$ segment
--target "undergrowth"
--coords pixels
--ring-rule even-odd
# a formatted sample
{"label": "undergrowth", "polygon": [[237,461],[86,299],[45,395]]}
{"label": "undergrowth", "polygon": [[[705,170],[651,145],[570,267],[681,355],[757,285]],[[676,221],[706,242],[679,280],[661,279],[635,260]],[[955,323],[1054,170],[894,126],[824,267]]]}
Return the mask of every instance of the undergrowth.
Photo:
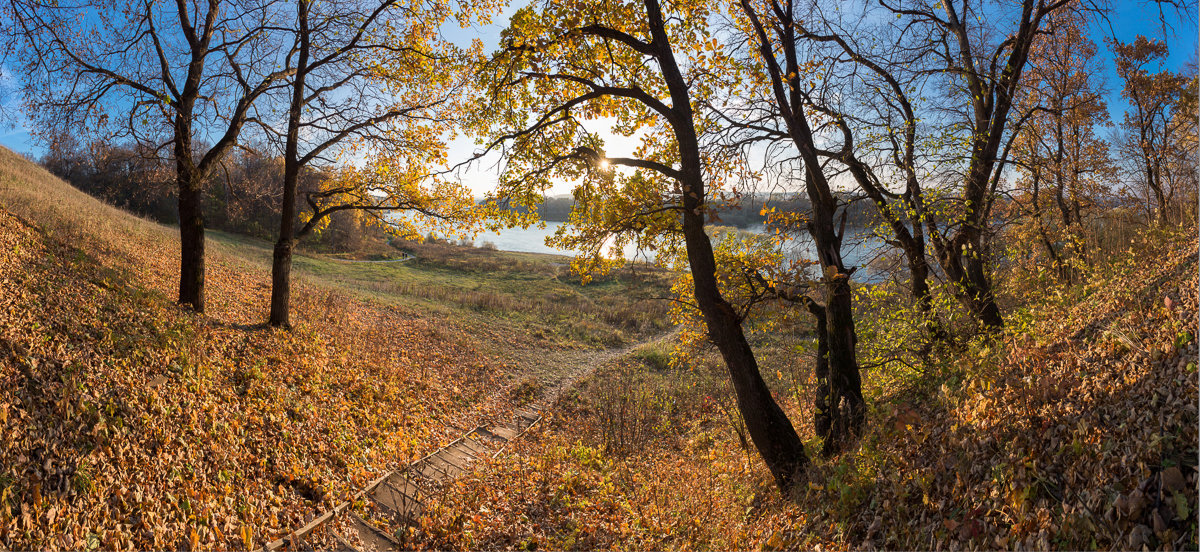
{"label": "undergrowth", "polygon": [[[560,401],[557,417],[508,454],[453,487],[443,506],[429,512],[417,545],[440,548],[656,549],[677,548],[748,549],[931,549],[946,545],[970,548],[1195,548],[1197,531],[1196,229],[1143,235],[1109,262],[1093,266],[1079,283],[1043,293],[1009,312],[1009,331],[989,339],[956,334],[948,344],[917,355],[892,342],[886,352],[867,351],[884,361],[865,373],[871,402],[868,428],[854,449],[833,459],[813,458],[805,479],[789,496],[780,495],[743,432],[720,366],[710,358],[663,370],[652,352],[639,352],[623,365],[600,371]],[[764,375],[811,451],[820,443],[811,433],[808,368],[762,362]],[[887,320],[885,297],[863,310]],[[801,338],[792,342],[796,365],[807,363]]]}

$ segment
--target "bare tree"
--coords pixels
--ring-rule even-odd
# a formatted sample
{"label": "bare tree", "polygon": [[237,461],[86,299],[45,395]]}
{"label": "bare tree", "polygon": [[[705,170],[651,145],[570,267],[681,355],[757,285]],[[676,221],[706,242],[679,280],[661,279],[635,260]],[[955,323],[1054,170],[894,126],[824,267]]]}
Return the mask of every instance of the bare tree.
{"label": "bare tree", "polygon": [[[813,111],[806,82],[810,76],[804,66],[800,20],[806,14],[792,0],[740,0],[740,7],[752,30],[750,40],[770,84],[773,116],[782,121],[783,133],[798,153],[803,169],[804,188],[811,205],[806,227],[813,240],[822,272],[821,282],[824,292],[824,304],[811,300],[802,301],[818,321],[818,358],[815,372],[818,380],[814,425],[818,434],[825,439],[824,453],[828,455],[840,450],[865,422],[866,410],[857,360],[850,278],[853,270],[846,267],[841,251],[844,236],[846,212],[839,197],[834,193],[824,167],[819,132],[812,119]],[[836,216],[842,214],[840,225]]]}
{"label": "bare tree", "polygon": [[927,185],[915,200],[923,206],[920,214],[938,263],[963,306],[987,329],[1003,327],[1003,318],[996,302],[988,266],[989,223],[1002,176],[1009,159],[1014,127],[1019,127],[1030,113],[1014,113],[1015,102],[1035,38],[1044,31],[1050,15],[1072,7],[1073,0],[1023,0],[1014,6],[970,0],[935,2],[924,1],[897,3],[881,0],[880,4],[896,18],[887,24],[895,26],[903,39],[899,46],[920,62],[902,70],[907,73],[915,72],[944,90],[947,103],[939,113],[930,113],[928,117],[942,119],[942,133],[958,138],[966,147],[950,147],[951,164],[961,166],[936,198]]}
{"label": "bare tree", "polygon": [[913,63],[913,52],[887,47],[893,37],[886,27],[864,26],[865,19],[851,12],[831,16],[825,6],[812,7],[815,15],[795,24],[798,44],[803,44],[823,68],[812,92],[801,96],[802,101],[824,120],[830,132],[816,150],[819,156],[835,165],[837,172],[847,174],[871,203],[890,232],[888,243],[900,249],[908,267],[911,292],[924,316],[930,338],[939,338],[945,334],[936,318],[929,282],[930,272],[923,221],[926,208],[921,176],[929,161],[921,159],[918,141],[921,137],[922,125],[919,102],[909,96],[920,87],[919,76],[902,71]]}
{"label": "bare tree", "polygon": [[1195,143],[1188,135],[1194,135],[1196,126],[1195,113],[1188,113],[1189,91],[1193,80],[1168,70],[1151,73],[1150,66],[1166,57],[1167,47],[1165,42],[1139,36],[1130,44],[1113,41],[1111,45],[1116,57],[1117,73],[1124,83],[1122,96],[1129,101],[1131,109],[1127,110],[1121,126],[1125,133],[1121,138],[1120,148],[1136,167],[1136,179],[1143,187],[1148,212],[1163,225],[1171,222],[1171,209],[1178,186],[1172,185],[1181,175],[1172,161]]}
{"label": "bare tree", "polygon": [[287,70],[278,70],[278,48],[272,37],[277,0],[212,0],[166,3],[135,1],[113,3],[91,0],[75,3],[47,3],[34,0],[10,0],[4,4],[7,17],[6,38],[25,52],[18,61],[24,80],[25,100],[39,126],[53,130],[94,128],[111,136],[127,136],[158,151],[167,150],[174,159],[181,243],[179,301],[202,313],[204,309],[205,242],[202,203],[203,183],[238,140],[238,136],[250,118],[251,107]]}

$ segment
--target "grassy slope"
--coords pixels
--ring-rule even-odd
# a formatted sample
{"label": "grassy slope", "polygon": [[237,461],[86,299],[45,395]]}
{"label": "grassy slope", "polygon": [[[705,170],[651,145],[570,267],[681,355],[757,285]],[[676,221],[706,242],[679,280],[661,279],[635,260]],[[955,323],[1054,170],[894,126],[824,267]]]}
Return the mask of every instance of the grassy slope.
{"label": "grassy slope", "polygon": [[[458,432],[505,407],[513,366],[495,352],[508,343],[519,343],[530,356],[547,347],[579,346],[630,338],[645,329],[598,322],[573,336],[536,337],[534,314],[452,301],[438,313],[426,313],[427,296],[366,289],[372,278],[406,279],[414,288],[478,285],[492,276],[428,265],[421,267],[347,264],[301,256],[301,280],[294,291],[296,330],[290,333],[256,327],[265,318],[269,276],[260,244],[221,235],[210,241],[207,314],[192,315],[173,305],[178,253],[176,230],[130,216],[92,199],[8,151],[0,149],[0,467],[0,549],[241,548],[256,546],[298,525],[306,516],[346,496],[375,474],[429,451]],[[597,311],[634,301],[553,280],[552,273],[536,285],[557,293],[596,294]],[[529,260],[549,267],[553,259]]]}
{"label": "grassy slope", "polygon": [[[713,366],[673,372],[635,363],[600,373],[560,404],[563,415],[459,488],[431,516],[417,548],[741,549],[882,548],[890,549],[977,548],[1035,548],[1196,549],[1197,525],[1197,243],[1195,226],[1144,236],[1105,266],[1094,269],[1088,284],[1046,293],[1010,316],[1011,330],[999,340],[932,358],[923,373],[905,379],[887,378],[889,389],[874,389],[870,427],[858,450],[835,459],[816,459],[808,481],[791,501],[778,496],[758,458],[740,446],[723,373]],[[783,398],[802,434],[811,434],[804,404]]]}
{"label": "grassy slope", "polygon": [[[622,268],[583,287],[577,277],[569,273],[567,257],[526,253],[496,251],[442,244],[410,244],[405,247],[415,258],[404,262],[351,262],[323,255],[300,254],[295,257],[295,270],[303,279],[326,288],[346,290],[388,303],[403,306],[426,317],[433,312],[467,325],[480,334],[501,336],[508,346],[517,335],[529,338],[519,344],[529,347],[593,347],[622,345],[665,330],[666,302],[657,299],[666,295],[663,273],[649,266]],[[238,257],[266,265],[270,262],[271,243],[221,232],[210,232],[211,238]]]}

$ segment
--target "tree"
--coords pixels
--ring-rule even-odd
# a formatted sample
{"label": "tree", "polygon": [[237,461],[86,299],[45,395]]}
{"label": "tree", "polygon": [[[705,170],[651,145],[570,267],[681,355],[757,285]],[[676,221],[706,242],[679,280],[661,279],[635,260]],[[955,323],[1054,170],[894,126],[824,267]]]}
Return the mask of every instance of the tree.
{"label": "tree", "polygon": [[94,140],[87,145],[79,144],[73,135],[64,134],[49,140],[47,151],[41,162],[49,171],[84,192],[123,209],[164,222],[173,223],[176,215],[174,189],[171,167],[167,160],[157,157],[152,149],[135,143],[126,145],[112,144],[102,140]]}
{"label": "tree", "polygon": [[[1003,318],[996,302],[988,264],[988,236],[992,210],[1012,143],[1013,128],[1009,124],[1035,37],[1044,31],[1049,15],[1070,8],[1071,0],[1022,0],[1013,12],[1006,12],[1004,6],[970,1],[919,2],[901,5],[882,0],[881,5],[898,19],[888,24],[898,26],[906,41],[898,46],[923,62],[906,70],[920,73],[945,88],[947,100],[954,103],[945,107],[943,132],[961,141],[965,155],[956,156],[955,162],[963,166],[941,193],[947,197],[936,203],[929,189],[922,190],[917,201],[926,206],[921,215],[938,263],[960,302],[986,329],[994,330],[1003,326]],[[1016,28],[1000,29],[991,21],[1012,21]],[[1019,127],[1028,114],[1021,114],[1014,126]]]}
{"label": "tree", "polygon": [[[723,356],[749,436],[781,489],[789,489],[808,462],[801,440],[766,386],[742,327],[740,313],[722,295],[712,243],[704,226],[721,194],[721,183],[731,164],[705,145],[716,123],[702,107],[728,65],[718,41],[710,36],[707,23],[713,7],[707,2],[674,2],[666,12],[659,1],[581,0],[544,0],[538,7],[519,10],[503,35],[504,47],[494,58],[484,79],[490,106],[476,124],[487,137],[488,150],[503,149],[506,162],[498,193],[516,204],[533,208],[556,178],[575,181],[574,233],[559,236],[559,242],[590,252],[574,264],[578,269],[601,269],[612,262],[601,255],[608,244],[618,248],[632,242],[647,247],[682,246],[691,275],[690,295],[703,317],[708,336]],[[642,143],[630,158],[606,155],[599,135],[586,129],[600,118],[613,122],[613,131],[630,137],[639,132]]]}
{"label": "tree", "polygon": [[1186,79],[1172,114],[1173,120],[1171,126],[1177,130],[1174,135],[1175,139],[1168,151],[1168,158],[1164,165],[1167,183],[1178,196],[1176,221],[1196,220],[1198,203],[1200,203],[1200,174],[1197,170],[1197,157],[1200,153],[1200,79],[1194,59],[1182,73]]}
{"label": "tree", "polygon": [[[839,450],[865,423],[866,407],[862,394],[860,373],[855,351],[857,340],[854,329],[851,275],[842,258],[841,249],[845,226],[845,210],[832,190],[821,159],[823,151],[820,138],[811,116],[812,111],[805,82],[810,71],[801,55],[802,33],[795,3],[790,0],[757,2],[752,0],[740,0],[739,5],[750,26],[750,45],[756,50],[773,98],[773,115],[783,122],[783,132],[796,150],[802,163],[804,188],[811,205],[806,226],[813,239],[822,274],[821,280],[825,298],[824,305],[795,293],[790,296],[802,301],[817,320],[818,354],[816,369],[818,384],[814,425],[818,434],[825,439],[824,454],[831,454]],[[836,218],[840,210],[843,216],[840,228]]]}
{"label": "tree", "polygon": [[[1014,143],[1014,162],[1025,176],[1017,180],[1013,195],[1016,205],[1022,209],[1020,222],[1032,233],[1032,243],[1040,244],[1062,280],[1071,281],[1074,263],[1085,261],[1085,213],[1104,190],[1104,182],[1113,174],[1107,144],[1096,135],[1096,128],[1108,123],[1107,107],[1101,98],[1103,91],[1094,79],[1100,72],[1095,44],[1086,37],[1084,30],[1086,20],[1078,12],[1064,12],[1050,17],[1047,32],[1039,37],[1031,51],[1030,70],[1018,104],[1023,113],[1031,113]],[[1028,240],[1018,240],[1018,246]]]}
{"label": "tree", "polygon": [[[910,289],[925,320],[926,332],[934,339],[945,336],[933,310],[933,299],[928,281],[930,273],[922,222],[926,208],[920,177],[921,164],[918,153],[921,120],[910,93],[920,77],[902,72],[913,62],[906,50],[890,48],[891,40],[878,38],[887,28],[873,27],[865,35],[870,37],[866,44],[842,21],[817,6],[813,17],[794,22],[796,48],[804,44],[816,66],[823,66],[820,73],[811,77],[811,91],[796,94],[798,100],[819,116],[830,131],[815,150],[819,157],[834,165],[826,170],[834,174],[847,173],[866,197],[890,232],[889,243],[901,250],[908,266]],[[852,27],[862,20],[853,14],[842,12]]]}
{"label": "tree", "polygon": [[[495,7],[489,2],[332,0],[315,3],[308,0],[295,0],[294,44],[285,61],[290,76],[281,98],[288,117],[280,130],[266,124],[263,129],[282,143],[284,165],[279,234],[273,253],[270,326],[289,326],[291,256],[297,239],[321,227],[326,215],[351,209],[377,214],[405,210],[421,216],[446,220],[471,218],[469,191],[441,182],[421,187],[431,164],[443,159],[451,114],[466,110],[455,90],[463,83],[465,53],[437,36],[439,27],[453,17],[465,25],[478,14],[485,16]],[[308,197],[312,211],[305,221],[297,228],[297,187],[303,169],[318,163],[331,164],[337,154],[361,148],[374,152],[374,172],[345,171],[335,185]]]}
{"label": "tree", "polygon": [[1136,166],[1137,178],[1145,191],[1148,211],[1162,224],[1171,223],[1170,208],[1177,188],[1172,185],[1172,176],[1180,174],[1170,170],[1171,158],[1178,156],[1177,149],[1187,149],[1188,134],[1195,135],[1195,112],[1176,117],[1175,111],[1188,105],[1188,88],[1191,83],[1186,77],[1166,70],[1151,74],[1149,66],[1164,59],[1168,52],[1165,42],[1149,39],[1140,35],[1130,44],[1113,40],[1111,45],[1116,57],[1116,72],[1124,83],[1122,95],[1130,104],[1121,126],[1126,133],[1120,146]]}
{"label": "tree", "polygon": [[[853,65],[864,67],[867,71],[849,70],[843,91],[855,91],[863,96],[864,112],[851,115],[847,109],[837,109],[826,101],[817,108],[833,117],[833,123],[842,135],[840,147],[820,150],[821,155],[842,164],[875,208],[891,233],[891,243],[903,253],[908,268],[910,290],[923,316],[929,337],[937,340],[945,335],[933,311],[933,298],[929,284],[930,270],[922,221],[926,206],[922,201],[923,193],[918,173],[917,142],[919,119],[902,81],[887,67],[896,63],[873,61],[841,34],[806,31],[802,36],[809,41],[835,43]],[[860,139],[872,129],[887,128],[887,140]],[[902,184],[896,192],[888,180],[899,180]]]}
{"label": "tree", "polygon": [[253,103],[288,72],[275,69],[278,59],[270,30],[277,5],[275,0],[210,0],[195,3],[117,2],[88,1],[62,4],[23,0],[9,0],[5,5],[8,22],[6,38],[26,52],[19,61],[24,80],[25,99],[40,127],[55,130],[95,128],[111,136],[126,136],[157,151],[169,150],[174,162],[181,244],[179,302],[199,312],[204,312],[205,239],[202,194],[205,181],[235,144],[248,121]]}

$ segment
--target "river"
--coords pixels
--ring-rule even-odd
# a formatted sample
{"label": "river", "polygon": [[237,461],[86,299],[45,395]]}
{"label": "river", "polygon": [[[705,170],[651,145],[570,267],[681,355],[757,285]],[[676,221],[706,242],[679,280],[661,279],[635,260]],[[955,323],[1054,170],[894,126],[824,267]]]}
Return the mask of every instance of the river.
{"label": "river", "polygon": [[[574,255],[575,251],[557,249],[546,245],[545,240],[566,223],[548,221],[543,228],[534,227],[505,229],[499,232],[482,232],[475,237],[474,244],[479,247],[490,243],[500,250],[565,255]],[[847,228],[848,235],[843,246],[843,259],[848,267],[861,267],[855,275],[856,280],[870,282],[881,279],[881,275],[866,266],[886,247],[881,241],[862,229],[858,230]],[[784,244],[785,252],[789,257],[815,260],[815,250],[813,241],[806,235],[796,238],[788,239]],[[632,244],[624,249],[624,257],[628,260],[653,260],[653,253],[638,252]],[[763,225],[752,225],[741,230],[754,233],[763,233],[765,229]]]}

